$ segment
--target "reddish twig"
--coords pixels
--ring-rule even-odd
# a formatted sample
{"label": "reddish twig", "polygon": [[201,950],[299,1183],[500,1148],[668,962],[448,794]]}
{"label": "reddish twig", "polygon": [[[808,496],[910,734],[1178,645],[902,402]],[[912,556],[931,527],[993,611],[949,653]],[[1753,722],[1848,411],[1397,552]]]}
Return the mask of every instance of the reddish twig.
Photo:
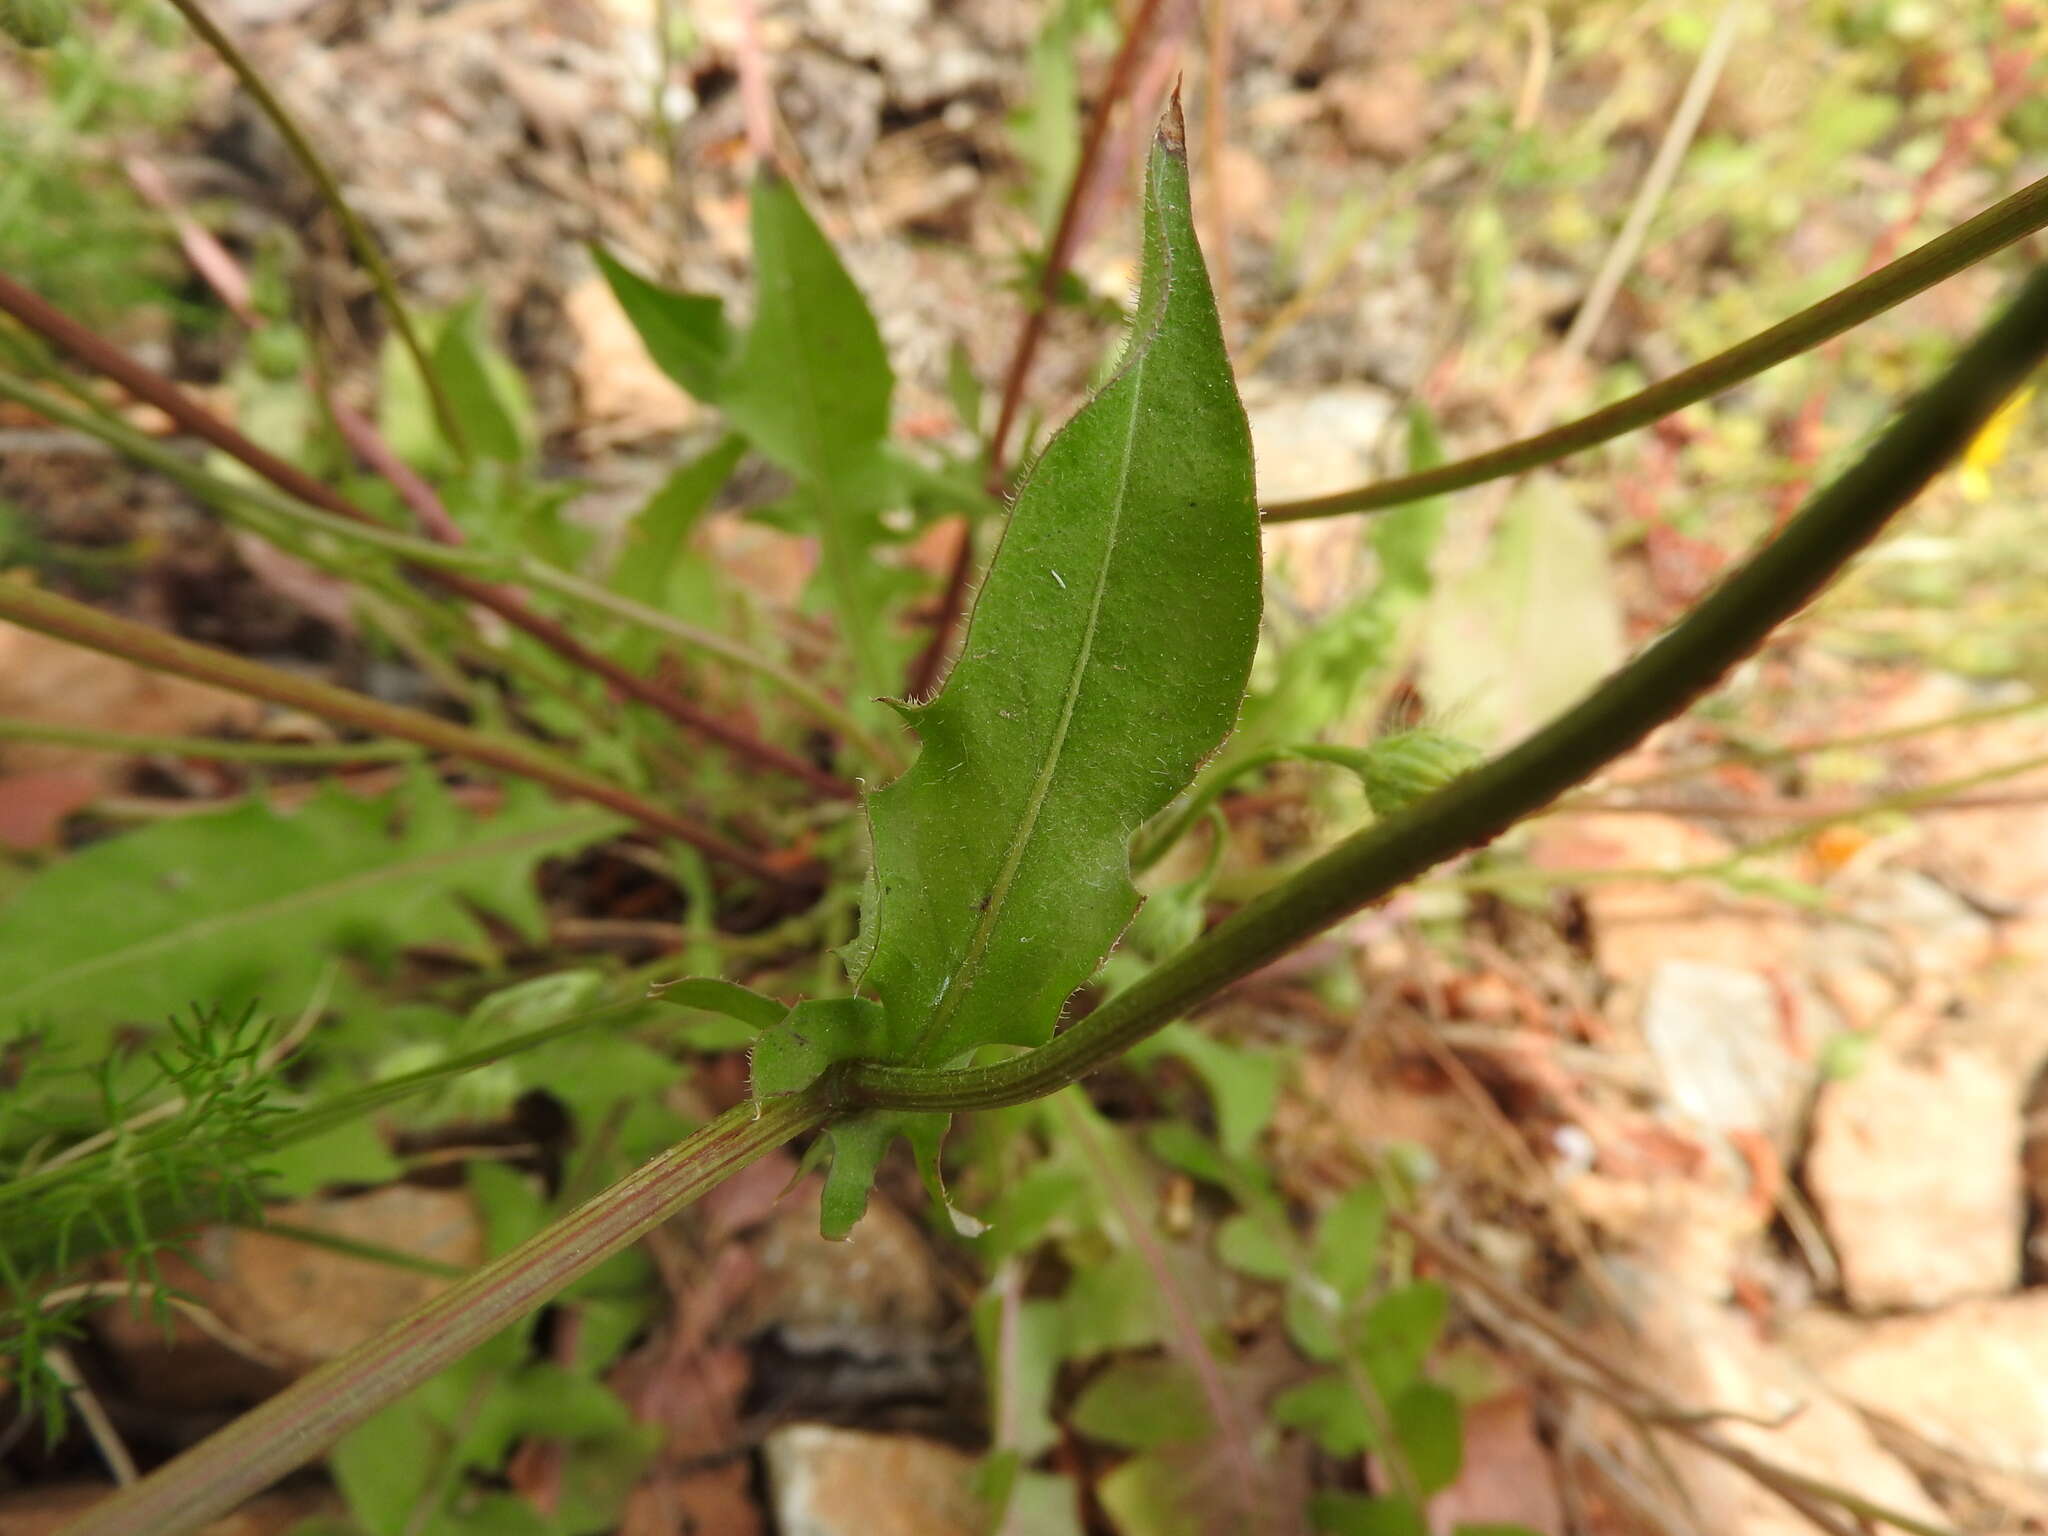
{"label": "reddish twig", "polygon": [[212,232],[196,221],[178,200],[163,172],[155,163],[140,155],[124,160],[124,171],[140,195],[169,219],[187,260],[234,314],[246,325],[255,328],[264,322],[255,308],[248,281],[240,266]]}
{"label": "reddish twig", "polygon": [[492,736],[416,710],[407,709],[152,629],[15,581],[0,582],[0,619],[143,666],[454,755],[523,777],[616,812],[649,829],[686,842],[708,855],[781,886],[805,883],[812,871],[784,869],[695,821],[649,802],[630,790],[519,741]]}
{"label": "reddish twig", "polygon": [[[1129,91],[1147,43],[1167,0],[1141,0],[1112,62],[1103,90],[1095,104],[1066,196],[1045,254],[1036,290],[1027,306],[1005,378],[996,424],[988,445],[988,480],[992,493],[1002,489],[1007,444],[1048,315],[1077,243],[1080,217],[1102,156],[1115,106]],[[963,611],[973,565],[973,518],[963,518],[959,543],[934,622],[931,638],[913,663],[906,687],[906,696],[915,700],[929,694],[935,685]]]}
{"label": "reddish twig", "polygon": [[[349,520],[375,525],[376,519],[330,487],[258,445],[199,404],[167,378],[152,371],[8,277],[0,273],[0,309],[144,402],[159,408],[183,430],[231,456],[292,497]],[[739,728],[715,718],[669,688],[633,672],[585,646],[563,626],[532,609],[513,591],[459,572],[415,566],[416,575],[455,596],[488,609],[580,669],[602,678],[617,693],[653,708],[676,723],[719,742],[738,755],[802,780],[818,791],[839,798],[857,798],[856,787]]]}
{"label": "reddish twig", "polygon": [[368,419],[345,404],[331,387],[323,388],[309,378],[309,386],[316,389],[333,425],[351,451],[387,482],[413,514],[423,532],[439,543],[460,547],[465,541],[463,533],[430,483],[396,453]]}

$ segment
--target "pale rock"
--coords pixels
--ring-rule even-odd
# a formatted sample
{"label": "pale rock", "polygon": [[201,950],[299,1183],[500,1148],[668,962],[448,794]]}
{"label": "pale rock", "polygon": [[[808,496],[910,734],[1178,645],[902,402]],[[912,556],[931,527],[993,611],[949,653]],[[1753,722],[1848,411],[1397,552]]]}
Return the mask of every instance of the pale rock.
{"label": "pale rock", "polygon": [[1649,979],[1641,1019],[1642,1034],[1666,1081],[1673,1104],[1689,1119],[1723,1133],[1749,1131],[1764,1134],[1783,1152],[1791,1150],[1813,1074],[1810,1056],[1803,1060],[1790,1049],[1783,1008],[1772,983],[1754,971],[1674,959],[1657,968]]}
{"label": "pale rock", "polygon": [[[452,1284],[451,1280],[315,1246],[258,1229],[208,1228],[197,1249],[204,1269],[218,1279],[198,1297],[236,1332],[277,1355],[308,1364],[329,1360],[376,1336]],[[276,1220],[467,1269],[484,1257],[484,1232],[470,1195],[464,1190],[439,1190],[399,1183],[343,1199],[320,1199],[276,1207],[270,1213]]]}
{"label": "pale rock", "polygon": [[[1339,386],[1307,396],[1288,395],[1250,402],[1249,413],[1261,499],[1271,501],[1311,497],[1353,487],[1373,478],[1379,448],[1392,416],[1394,399],[1385,391],[1364,386]],[[1296,521],[1267,526],[1264,552],[1269,569],[1294,603],[1311,614],[1326,613],[1357,589],[1368,572],[1361,559],[1366,540],[1354,519]]]}
{"label": "pale rock", "polygon": [[1976,1051],[1940,1046],[1925,1060],[1907,1062],[1878,1052],[1854,1076],[1827,1085],[1818,1100],[1807,1166],[1808,1184],[1840,1259],[1847,1298],[1858,1310],[1929,1309],[1965,1298],[2010,1290],[2019,1280],[2024,1215],[2019,1090],[2011,1075]]}
{"label": "pale rock", "polygon": [[[1361,385],[1336,386],[1307,395],[1288,395],[1261,399],[1255,390],[1247,403],[1262,500],[1271,501],[1310,497],[1352,488],[1373,477],[1380,443],[1392,420],[1396,402],[1390,391]],[[1302,525],[1281,525],[1271,533]]]}
{"label": "pale rock", "polygon": [[1897,937],[1917,969],[1950,978],[1970,976],[1983,968],[1991,957],[1998,936],[1990,920],[1940,883],[1912,869],[1888,867],[1864,871],[1838,884],[1837,890],[1853,920],[1883,929]]}
{"label": "pale rock", "polygon": [[2048,1478],[2048,1292],[2035,1290],[1997,1298],[1962,1302],[1928,1315],[1882,1319],[1851,1329],[1831,1328],[1807,1350],[1813,1366],[1835,1391],[1859,1406],[1908,1426],[1918,1437],[1964,1459],[2027,1478]]}
{"label": "pale rock", "polygon": [[[263,715],[258,702],[0,622],[0,715],[43,724],[119,729],[144,734],[199,734],[221,727],[249,730]],[[91,749],[41,743],[8,743],[0,747],[0,770],[26,773],[85,769],[111,783],[125,768],[120,756]]]}
{"label": "pale rock", "polygon": [[779,1202],[753,1241],[762,1276],[739,1305],[731,1329],[739,1337],[774,1330],[798,1354],[843,1351],[866,1360],[924,1353],[945,1321],[946,1307],[929,1243],[916,1222],[886,1200],[875,1199],[849,1239],[839,1242],[820,1235],[815,1199],[791,1198]]}
{"label": "pale rock", "polygon": [[[1600,972],[1615,988],[1622,1015],[1632,1011],[1649,976],[1669,960],[1686,960],[1763,972],[1785,967],[1805,949],[1812,925],[1807,917],[1779,903],[1736,895],[1705,879],[1655,878],[1590,881],[1581,894],[1593,932]],[[1561,818],[1538,824],[1530,845],[1531,863],[1551,871],[1680,870],[1718,864],[1732,853],[1732,845],[1705,828],[1679,817],[1611,812]]]}
{"label": "pale rock", "polygon": [[[1857,1411],[1829,1394],[1823,1382],[1787,1353],[1762,1343],[1749,1316],[1705,1299],[1668,1274],[1622,1267],[1622,1281],[1638,1298],[1631,1332],[1609,1327],[1606,1353],[1680,1409],[1709,1409],[1765,1421],[1717,1420],[1713,1430],[1754,1456],[1858,1494],[1914,1519],[1945,1526],[1946,1518],[1907,1468],[1882,1447]],[[1693,1529],[1719,1536],[1811,1536],[1812,1528],[1749,1475],[1708,1452],[1664,1432],[1657,1443],[1682,1485]],[[1641,1458],[1635,1431],[1610,1410],[1595,1411],[1616,1456],[1634,1464]],[[1646,1486],[1657,1486],[1658,1471],[1638,1465]]]}
{"label": "pale rock", "polygon": [[976,1459],[949,1447],[916,1437],[862,1432],[815,1424],[795,1424],[776,1429],[766,1437],[763,1448],[777,1529],[784,1536],[982,1536],[988,1510],[975,1494]]}

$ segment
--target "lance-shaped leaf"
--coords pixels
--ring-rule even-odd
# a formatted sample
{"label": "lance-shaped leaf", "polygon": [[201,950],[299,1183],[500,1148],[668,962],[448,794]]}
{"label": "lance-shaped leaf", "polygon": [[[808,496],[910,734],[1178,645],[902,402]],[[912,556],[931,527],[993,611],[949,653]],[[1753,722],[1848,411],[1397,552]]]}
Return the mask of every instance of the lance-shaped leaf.
{"label": "lance-shaped leaf", "polygon": [[790,510],[820,539],[820,581],[844,638],[858,687],[871,697],[900,677],[906,641],[890,629],[888,611],[895,573],[875,560],[874,548],[888,536],[880,515],[900,497],[900,468],[885,450],[894,377],[874,316],[836,252],[788,181],[765,171],[754,185],[750,207],[758,302],[751,328],[735,340],[716,299],[662,289],[598,253],[605,277],[658,365],[696,398],[718,406],[753,446],[796,479]]}
{"label": "lance-shaped leaf", "polygon": [[[1186,158],[1176,112],[1152,148],[1138,316],[1119,371],[1050,443],[1021,492],[944,693],[927,705],[904,707],[924,743],[914,767],[870,799],[875,864],[854,971],[883,1008],[858,1031],[793,1030],[796,1017],[764,1039],[756,1057],[756,1091],[788,1090],[848,1053],[923,1065],[948,1063],[986,1043],[1039,1044],[1048,1039],[1065,1000],[1093,974],[1140,904],[1128,870],[1131,833],[1175,797],[1232,728],[1250,669],[1259,624],[1261,571],[1250,440],[1192,223]],[[899,1129],[928,1150],[944,1118],[899,1116],[834,1125],[827,1225],[843,1229],[882,1143]]]}
{"label": "lance-shaped leaf", "polygon": [[962,653],[941,696],[910,713],[924,747],[912,769],[871,798],[876,890],[865,985],[882,999],[896,1059],[934,1065],[993,1041],[1032,1046],[1048,1039],[1063,1002],[1091,975],[1139,906],[1127,863],[1131,832],[1176,796],[1234,725],[1259,627],[1261,569],[1250,441],[1191,220],[1186,151],[1171,121],[1150,155],[1138,319],[1120,371],[1049,445],[1023,489],[974,611]]}

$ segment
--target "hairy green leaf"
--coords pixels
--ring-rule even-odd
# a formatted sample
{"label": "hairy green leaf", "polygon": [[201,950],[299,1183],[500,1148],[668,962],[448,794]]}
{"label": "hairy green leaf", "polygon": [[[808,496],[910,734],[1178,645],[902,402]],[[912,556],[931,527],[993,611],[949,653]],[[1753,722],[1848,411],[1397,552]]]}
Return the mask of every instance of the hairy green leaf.
{"label": "hairy green leaf", "polygon": [[865,982],[885,1004],[891,1058],[922,1064],[946,1063],[985,1043],[1039,1044],[1049,1037],[1063,1002],[1093,973],[1140,903],[1127,869],[1130,834],[1181,790],[1234,724],[1257,635],[1261,576],[1249,437],[1191,223],[1185,154],[1177,141],[1161,140],[1151,159],[1138,325],[1120,371],[1050,444],[1022,491],[945,692],[910,713],[924,747],[903,778],[870,797],[876,879]]}
{"label": "hairy green leaf", "polygon": [[73,1046],[100,1040],[122,1022],[155,1023],[194,1002],[233,1008],[256,997],[279,1011],[301,1007],[332,958],[343,951],[383,959],[402,945],[451,944],[475,949],[482,936],[466,904],[474,902],[535,933],[541,921],[530,872],[541,855],[594,841],[617,827],[611,815],[554,804],[536,791],[514,786],[499,814],[481,821],[461,811],[438,783],[422,774],[401,796],[369,801],[332,789],[292,813],[255,800],[215,815],[162,824],[90,847],[32,880],[0,913],[0,1026],[27,1029],[56,1024]]}
{"label": "hairy green leaf", "polygon": [[[916,764],[869,800],[875,867],[852,969],[883,1006],[862,1052],[903,1063],[952,1063],[984,1044],[1045,1042],[1066,999],[1093,974],[1140,904],[1128,870],[1130,834],[1177,795],[1233,726],[1257,641],[1261,574],[1250,443],[1192,223],[1185,151],[1177,133],[1161,135],[1150,161],[1138,319],[1118,373],[1049,445],[1021,492],[945,691],[928,705],[902,707],[924,743]],[[823,1059],[814,1044],[802,1053],[811,1072],[853,1051],[850,1040]],[[865,1120],[833,1128],[834,1154],[844,1154]],[[788,1059],[773,1033],[760,1048],[771,1063]]]}

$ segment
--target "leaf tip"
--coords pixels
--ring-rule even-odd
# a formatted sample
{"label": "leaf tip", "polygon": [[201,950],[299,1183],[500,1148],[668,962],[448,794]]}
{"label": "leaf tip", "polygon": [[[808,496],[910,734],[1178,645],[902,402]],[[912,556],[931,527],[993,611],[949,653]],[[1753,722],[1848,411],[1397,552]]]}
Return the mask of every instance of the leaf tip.
{"label": "leaf tip", "polygon": [[1170,153],[1181,155],[1186,154],[1186,135],[1185,120],[1181,100],[1181,78],[1177,76],[1172,94],[1158,130],[1158,140],[1160,147]]}

